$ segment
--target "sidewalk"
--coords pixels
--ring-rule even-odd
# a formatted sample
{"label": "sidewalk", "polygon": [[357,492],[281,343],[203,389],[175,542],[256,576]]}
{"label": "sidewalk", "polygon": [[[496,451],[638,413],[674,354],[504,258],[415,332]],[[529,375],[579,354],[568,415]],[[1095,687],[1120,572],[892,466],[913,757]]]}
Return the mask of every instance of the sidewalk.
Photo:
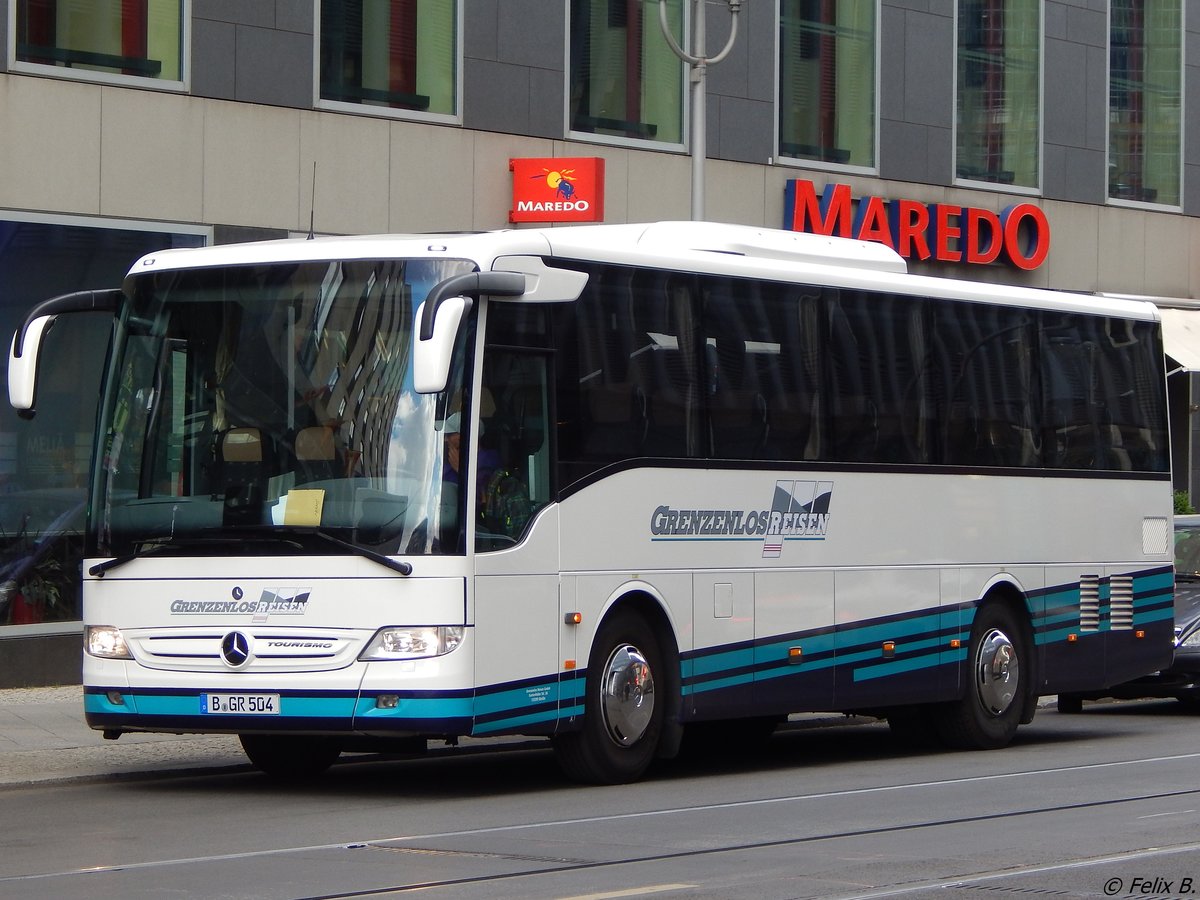
{"label": "sidewalk", "polygon": [[248,763],[235,736],[211,735],[126,734],[116,741],[104,740],[100,732],[89,729],[84,720],[81,685],[0,690],[0,786],[36,782],[164,771],[181,772],[200,769],[247,767]]}

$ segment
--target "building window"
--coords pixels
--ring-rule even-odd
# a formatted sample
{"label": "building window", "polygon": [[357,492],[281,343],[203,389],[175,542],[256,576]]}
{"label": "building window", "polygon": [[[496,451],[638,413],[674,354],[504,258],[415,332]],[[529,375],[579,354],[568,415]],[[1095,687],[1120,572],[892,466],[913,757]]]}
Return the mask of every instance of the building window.
{"label": "building window", "polygon": [[860,0],[781,0],[780,49],[779,153],[786,157],[869,168],[875,167],[877,3]]}
{"label": "building window", "polygon": [[[682,144],[684,78],[682,61],[675,55],[661,31],[658,4],[632,0],[570,0],[570,53],[569,126],[573,132],[674,144]],[[659,0],[666,5],[668,24],[677,42],[683,45],[683,0]]]}
{"label": "building window", "polygon": [[1176,206],[1180,205],[1182,46],[1182,12],[1180,0],[1112,0],[1110,7],[1110,35],[1108,196],[1112,199]]}
{"label": "building window", "polygon": [[15,10],[15,59],[19,70],[25,64],[70,70],[72,75],[106,81],[105,76],[129,76],[168,82],[183,82],[183,44],[184,0],[17,0]]}
{"label": "building window", "polygon": [[[83,553],[83,519],[100,381],[112,332],[112,314],[97,312],[60,316],[45,340],[37,399],[37,415],[31,420],[21,419],[7,402],[0,404],[0,633],[5,626],[80,621],[79,566]],[[136,227],[97,227],[76,221],[20,220],[0,211],[0,334],[11,336],[31,307],[42,299],[76,290],[119,287],[126,272],[141,255],[170,247],[200,246],[206,241],[201,229],[137,223]],[[7,367],[0,365],[0,396],[6,396]]]}
{"label": "building window", "polygon": [[455,117],[458,111],[459,3],[446,0],[320,0],[320,99],[369,107]]}
{"label": "building window", "polygon": [[1033,188],[1039,188],[1041,0],[958,0],[956,175],[959,179]]}

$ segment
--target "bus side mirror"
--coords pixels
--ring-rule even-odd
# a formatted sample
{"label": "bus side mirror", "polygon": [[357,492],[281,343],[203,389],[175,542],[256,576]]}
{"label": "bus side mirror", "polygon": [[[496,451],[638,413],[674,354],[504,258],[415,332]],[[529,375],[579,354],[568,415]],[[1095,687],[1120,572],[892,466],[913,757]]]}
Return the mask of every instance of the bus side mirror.
{"label": "bus side mirror", "polygon": [[[446,388],[451,358],[458,331],[465,316],[472,304],[471,300],[461,295],[443,299],[438,306],[434,320],[432,333],[427,339],[419,334],[414,335],[413,359],[414,363],[414,389],[419,393],[439,393]],[[425,312],[425,301],[418,309],[417,320],[422,322]]]}
{"label": "bus side mirror", "polygon": [[8,363],[8,388],[9,402],[22,418],[32,418],[35,412],[36,387],[38,363],[43,338],[55,321],[56,316],[40,316],[27,323],[24,329],[18,329],[13,336]]}
{"label": "bus side mirror", "polygon": [[10,349],[8,369],[8,387],[10,403],[22,418],[30,419],[34,417],[39,357],[43,340],[53,324],[58,314],[97,311],[115,313],[119,308],[124,296],[121,289],[79,291],[54,297],[38,304],[29,312],[21,326],[15,332]]}
{"label": "bus side mirror", "polygon": [[522,296],[526,289],[526,278],[524,274],[509,272],[473,272],[449,277],[432,288],[417,312],[413,351],[414,369],[414,389],[420,393],[438,393],[444,390],[447,382],[453,348],[459,328],[474,299],[486,293],[501,296]]}

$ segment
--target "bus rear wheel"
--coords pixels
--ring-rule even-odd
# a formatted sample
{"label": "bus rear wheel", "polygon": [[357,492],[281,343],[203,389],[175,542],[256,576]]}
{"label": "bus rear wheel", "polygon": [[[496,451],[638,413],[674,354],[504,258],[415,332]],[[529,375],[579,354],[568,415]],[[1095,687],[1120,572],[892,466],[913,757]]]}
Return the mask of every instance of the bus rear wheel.
{"label": "bus rear wheel", "polygon": [[297,780],[316,776],[324,772],[336,761],[342,750],[332,739],[314,736],[240,734],[239,739],[243,749],[252,764],[270,777],[280,780]]}
{"label": "bus rear wheel", "polygon": [[969,683],[962,698],[943,707],[936,721],[939,734],[947,745],[961,749],[997,749],[1007,745],[1015,733],[1024,708],[1026,688],[1022,663],[1028,659],[1025,632],[1014,613],[1002,603],[987,603],[978,611],[972,631],[969,653]]}
{"label": "bus rear wheel", "polygon": [[659,642],[649,624],[640,616],[627,611],[617,613],[601,625],[594,642],[586,677],[584,718],[581,730],[558,735],[553,744],[557,760],[568,777],[583,782],[613,784],[632,782],[642,775],[655,757],[662,730],[665,699],[657,694],[662,684],[663,661]]}

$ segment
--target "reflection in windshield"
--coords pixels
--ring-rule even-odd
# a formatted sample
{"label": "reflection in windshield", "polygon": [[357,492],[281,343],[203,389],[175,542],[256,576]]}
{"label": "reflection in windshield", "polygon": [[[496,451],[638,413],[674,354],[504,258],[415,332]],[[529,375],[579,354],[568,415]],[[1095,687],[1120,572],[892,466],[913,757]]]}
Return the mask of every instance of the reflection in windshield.
{"label": "reflection in windshield", "polygon": [[[365,260],[179,271],[140,278],[123,322],[104,408],[103,457],[93,499],[96,551],[109,555],[129,554],[138,544],[234,530],[318,528],[337,538],[378,552],[416,554],[460,551],[458,498],[442,487],[442,424],[451,398],[462,398],[463,345],[444,394],[420,395],[412,389],[411,339],[416,309],[434,283],[474,268],[464,260]],[[329,540],[305,543],[305,553],[335,553]]]}

